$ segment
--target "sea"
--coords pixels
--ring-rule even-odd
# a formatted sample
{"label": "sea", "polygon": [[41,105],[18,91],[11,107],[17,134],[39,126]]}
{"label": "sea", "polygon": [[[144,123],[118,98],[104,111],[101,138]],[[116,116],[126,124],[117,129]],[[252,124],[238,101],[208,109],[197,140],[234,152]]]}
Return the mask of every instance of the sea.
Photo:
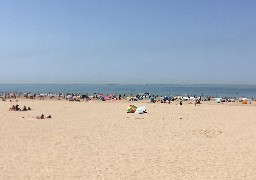
{"label": "sea", "polygon": [[203,96],[236,98],[243,97],[252,98],[256,99],[256,85],[189,85],[167,84],[146,84],[142,85],[134,84],[0,84],[0,93],[10,92],[27,93],[29,92],[34,93],[56,93],[54,94],[63,93],[75,93],[91,95],[98,94],[102,94],[127,95],[125,96],[147,93],[151,95],[166,96],[178,96],[176,95],[185,96]]}

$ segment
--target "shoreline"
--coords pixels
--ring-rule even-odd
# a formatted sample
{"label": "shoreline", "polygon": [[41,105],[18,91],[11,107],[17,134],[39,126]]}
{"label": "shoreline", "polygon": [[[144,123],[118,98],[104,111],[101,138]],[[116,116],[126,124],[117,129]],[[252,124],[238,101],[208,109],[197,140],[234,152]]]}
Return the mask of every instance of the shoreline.
{"label": "shoreline", "polygon": [[20,84],[14,85],[8,85],[0,85],[0,95],[6,93],[17,93],[22,94],[26,93],[47,94],[78,94],[82,95],[83,94],[91,96],[97,94],[107,94],[120,95],[126,94],[126,96],[134,96],[138,94],[149,93],[150,95],[161,96],[197,96],[197,97],[201,96],[205,97],[209,96],[212,97],[216,97],[241,98],[239,97],[256,98],[256,86],[252,85],[189,85],[128,85],[118,85],[120,84],[110,85],[93,84],[89,85],[80,84],[74,85],[66,84],[58,85],[60,84],[45,85],[34,85],[36,84],[24,85]]}

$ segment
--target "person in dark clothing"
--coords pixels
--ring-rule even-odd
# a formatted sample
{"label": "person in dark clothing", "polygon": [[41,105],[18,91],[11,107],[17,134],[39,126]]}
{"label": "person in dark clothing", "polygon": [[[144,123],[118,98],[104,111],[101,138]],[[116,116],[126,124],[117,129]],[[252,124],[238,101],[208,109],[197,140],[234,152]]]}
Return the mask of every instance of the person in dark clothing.
{"label": "person in dark clothing", "polygon": [[25,105],[22,110],[23,111],[27,111],[27,109]]}
{"label": "person in dark clothing", "polygon": [[21,109],[20,110],[19,105],[16,105],[15,107],[15,111],[20,111]]}

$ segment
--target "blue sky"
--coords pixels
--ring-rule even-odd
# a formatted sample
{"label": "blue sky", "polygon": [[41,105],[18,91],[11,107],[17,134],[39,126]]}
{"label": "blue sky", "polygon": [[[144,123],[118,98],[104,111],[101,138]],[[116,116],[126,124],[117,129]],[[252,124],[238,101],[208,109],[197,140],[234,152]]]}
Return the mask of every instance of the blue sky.
{"label": "blue sky", "polygon": [[0,83],[117,83],[125,84],[136,83],[142,84],[149,83],[183,83],[192,84],[196,83],[213,84],[256,84],[256,1],[252,0],[160,0],[126,0],[122,1],[114,0],[46,0],[42,1],[26,0],[14,0],[8,1],[0,0],[0,60],[1,64]]}

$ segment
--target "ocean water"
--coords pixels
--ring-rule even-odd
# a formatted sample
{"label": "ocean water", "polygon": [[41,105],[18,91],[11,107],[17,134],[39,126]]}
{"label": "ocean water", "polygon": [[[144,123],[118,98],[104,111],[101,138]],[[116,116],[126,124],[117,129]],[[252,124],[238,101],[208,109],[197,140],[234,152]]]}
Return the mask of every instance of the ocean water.
{"label": "ocean water", "polygon": [[0,92],[21,92],[44,93],[78,93],[92,95],[95,93],[110,94],[118,94],[135,95],[139,93],[149,93],[152,95],[162,95],[173,96],[180,95],[184,96],[188,95],[193,96],[202,96],[225,97],[232,97],[236,98],[239,97],[256,98],[256,86],[252,85],[190,85],[170,85],[166,84],[142,85],[89,85],[83,84],[79,85],[57,84],[46,84],[42,85],[34,84],[0,84]]}

